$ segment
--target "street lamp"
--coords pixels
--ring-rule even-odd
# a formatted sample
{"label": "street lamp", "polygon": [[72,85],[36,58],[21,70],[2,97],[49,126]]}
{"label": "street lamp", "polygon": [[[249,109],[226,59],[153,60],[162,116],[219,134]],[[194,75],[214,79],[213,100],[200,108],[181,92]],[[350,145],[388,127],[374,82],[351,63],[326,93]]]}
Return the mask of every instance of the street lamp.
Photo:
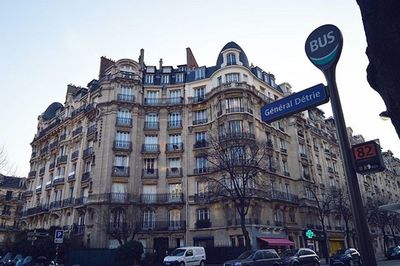
{"label": "street lamp", "polygon": [[386,120],[385,121],[390,119],[390,115],[389,111],[386,110],[386,111],[381,112],[379,115],[382,120]]}

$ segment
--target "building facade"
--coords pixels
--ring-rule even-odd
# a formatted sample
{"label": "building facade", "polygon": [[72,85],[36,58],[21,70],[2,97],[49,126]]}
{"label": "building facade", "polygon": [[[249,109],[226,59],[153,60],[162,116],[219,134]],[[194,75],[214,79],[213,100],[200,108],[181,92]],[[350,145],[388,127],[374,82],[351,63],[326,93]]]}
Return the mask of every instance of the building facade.
{"label": "building facade", "polygon": [[[23,219],[24,226],[29,229],[59,226],[89,247],[113,248],[119,245],[117,233],[122,228],[134,231],[135,236],[147,250],[159,252],[184,245],[239,246],[245,244],[235,209],[230,202],[212,200],[208,195],[204,176],[211,174],[204,154],[211,132],[221,129],[268,141],[269,151],[268,177],[270,181],[268,197],[259,199],[251,207],[246,222],[253,246],[265,246],[271,238],[285,239],[298,247],[311,246],[320,252],[322,243],[321,229],[311,189],[322,195],[332,187],[346,187],[333,119],[326,119],[323,112],[317,108],[268,124],[261,121],[260,109],[265,104],[291,94],[289,83],[276,84],[274,75],[250,64],[243,48],[231,41],[221,50],[213,67],[199,66],[189,48],[187,50],[187,63],[176,67],[165,66],[161,59],[158,67],[145,64],[143,49],[137,62],[130,59],[112,60],[101,57],[99,79],[92,80],[86,88],[68,85],[65,104],[52,103],[39,118],[37,132],[32,143],[31,171],[28,175],[26,201]],[[345,245],[343,222],[340,215],[332,213],[326,217],[327,234],[332,251]],[[304,234],[307,229],[314,230],[316,236],[309,240]]]}
{"label": "building facade", "polygon": [[6,247],[11,244],[14,239],[15,235],[20,229],[19,220],[21,217],[24,203],[23,200],[23,194],[27,192],[25,192],[25,180],[26,179],[12,176],[8,176],[0,174],[0,201],[1,205],[0,230],[0,247]]}

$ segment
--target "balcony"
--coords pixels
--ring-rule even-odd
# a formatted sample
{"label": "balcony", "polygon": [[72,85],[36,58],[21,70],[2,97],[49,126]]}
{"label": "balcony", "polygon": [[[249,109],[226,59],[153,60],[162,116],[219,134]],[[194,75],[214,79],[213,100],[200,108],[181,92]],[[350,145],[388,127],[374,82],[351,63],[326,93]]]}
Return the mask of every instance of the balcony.
{"label": "balcony", "polygon": [[171,98],[145,98],[144,101],[144,105],[147,106],[165,106],[170,105],[183,104],[184,102],[184,98],[182,97],[173,97]]}
{"label": "balcony", "polygon": [[50,210],[55,209],[61,208],[62,204],[62,203],[61,199],[60,201],[55,201],[51,202],[49,208]]}
{"label": "balcony", "polygon": [[281,191],[275,190],[271,190],[270,192],[270,196],[271,200],[283,201],[285,202],[297,204],[299,203],[299,200],[298,196],[293,194]]}
{"label": "balcony", "polygon": [[36,187],[36,193],[41,193],[42,189],[42,185],[40,185]]}
{"label": "balcony", "polygon": [[62,207],[73,207],[75,202],[75,199],[73,198],[67,198],[69,199],[64,199],[62,202]]}
{"label": "balcony", "polygon": [[46,182],[45,186],[45,190],[50,190],[52,187],[52,181],[47,181],[49,182]]}
{"label": "balcony", "polygon": [[57,148],[58,146],[58,142],[59,144],[58,140],[55,141],[49,144],[49,148],[51,151]]}
{"label": "balcony", "polygon": [[72,137],[73,137],[77,136],[82,133],[83,129],[83,127],[81,126],[72,131],[72,135],[71,133]]}
{"label": "balcony", "polygon": [[198,95],[200,96],[196,96],[192,98],[191,102],[194,103],[199,103],[205,101],[206,99],[205,95]]}
{"label": "balcony", "polygon": [[174,121],[168,121],[167,128],[170,129],[178,129],[182,128],[182,122],[181,120],[178,120]]}
{"label": "balcony", "polygon": [[127,193],[108,193],[108,201],[112,203],[129,203],[130,201],[130,195]]}
{"label": "balcony", "polygon": [[56,160],[56,162],[57,166],[61,164],[63,164],[67,163],[68,156],[66,155],[63,155],[59,156]]}
{"label": "balcony", "polygon": [[45,167],[41,167],[43,168],[40,168],[39,172],[39,176],[43,176],[45,172]]}
{"label": "balcony", "polygon": [[96,125],[90,125],[92,126],[88,127],[87,131],[87,135],[88,137],[95,134],[97,129]]}
{"label": "balcony", "polygon": [[211,172],[211,168],[209,167],[202,167],[200,168],[194,168],[194,174],[206,174]]}
{"label": "balcony", "polygon": [[113,75],[112,75],[111,79],[121,79],[133,81],[141,81],[140,76],[132,72],[124,71],[120,71]]}
{"label": "balcony", "polygon": [[144,124],[144,130],[159,130],[159,122],[153,122],[145,121]]}
{"label": "balcony", "polygon": [[90,180],[91,176],[90,178],[90,172],[86,172],[82,174],[81,181],[82,183]]}
{"label": "balcony", "polygon": [[22,194],[22,197],[26,197],[24,198],[28,197],[32,197],[33,195],[33,191],[29,190],[28,191],[24,191]]}
{"label": "balcony", "polygon": [[79,155],[79,150],[74,151],[71,155],[71,160],[73,161],[77,159],[78,159]]}
{"label": "balcony", "polygon": [[280,148],[281,153],[287,154],[287,149],[285,148]]}
{"label": "balcony", "polygon": [[184,203],[184,197],[183,193],[165,193],[161,194],[141,194],[140,197],[140,203],[151,204],[160,204],[179,203]]}
{"label": "balcony", "polygon": [[198,140],[198,142],[197,140],[193,146],[194,149],[203,148],[207,148],[209,145],[208,141],[204,140]]}
{"label": "balcony", "polygon": [[74,235],[84,235],[85,229],[85,225],[78,225],[74,224],[73,226],[73,230],[72,231]]}
{"label": "balcony", "polygon": [[255,135],[253,133],[243,132],[237,131],[239,132],[226,132],[218,136],[219,141],[233,140],[240,139],[255,139]]}
{"label": "balcony", "polygon": [[112,169],[112,174],[110,174],[114,177],[129,177],[130,173],[129,172],[129,167],[123,166],[113,166]]}
{"label": "balcony", "polygon": [[170,177],[182,177],[182,169],[181,167],[177,168],[179,167],[174,167],[170,168],[167,168],[167,175],[165,176]]}
{"label": "balcony", "polygon": [[134,103],[135,101],[135,96],[130,94],[117,94],[117,101],[121,102]]}
{"label": "balcony", "polygon": [[182,152],[183,150],[183,143],[167,143],[166,146],[166,152],[170,152],[168,153],[175,152]]}
{"label": "balcony", "polygon": [[49,148],[50,147],[46,146],[44,147],[40,150],[40,154],[41,156],[46,155],[47,155]]}
{"label": "balcony", "polygon": [[132,127],[132,118],[118,117],[116,119],[116,126],[125,127]]}
{"label": "balcony", "polygon": [[195,203],[207,203],[212,201],[213,200],[217,199],[217,196],[216,196],[211,193],[207,192],[202,192],[204,193],[198,193],[193,195],[195,196],[191,197]]}
{"label": "balcony", "polygon": [[[240,225],[241,221],[239,218],[234,218],[236,219],[228,219],[227,222],[227,226],[231,226]],[[244,223],[247,225],[255,224],[259,224],[259,223],[258,219],[246,218],[245,217]]]}
{"label": "balcony", "polygon": [[242,107],[230,107],[232,108],[227,108],[226,111],[226,113],[243,112],[244,112],[244,108]]}
{"label": "balcony", "polygon": [[142,178],[149,179],[154,179],[158,178],[158,169],[142,169]]}
{"label": "balcony", "polygon": [[93,156],[94,155],[94,151],[93,147],[90,147],[86,148],[83,152],[82,158],[85,159],[86,159]]}
{"label": "balcony", "polygon": [[205,118],[201,119],[197,119],[192,121],[192,125],[196,125],[203,124],[208,122],[208,118]]}
{"label": "balcony", "polygon": [[68,175],[68,179],[67,177],[68,182],[73,181],[75,181],[76,177],[75,171],[70,172]]}
{"label": "balcony", "polygon": [[53,180],[53,186],[57,185],[64,184],[64,177],[55,177]]}
{"label": "balcony", "polygon": [[130,141],[119,140],[115,140],[114,143],[114,150],[127,151],[132,151],[132,142]]}
{"label": "balcony", "polygon": [[77,198],[75,200],[75,206],[82,206],[86,204],[87,202],[87,197],[82,197],[84,196]]}
{"label": "balcony", "polygon": [[142,144],[142,153],[159,153],[160,151],[160,149],[159,144]]}
{"label": "balcony", "polygon": [[138,224],[137,227],[141,231],[167,231],[184,230],[186,226],[186,221],[182,220],[177,220],[179,221],[144,221]]}
{"label": "balcony", "polygon": [[197,220],[195,225],[196,227],[196,229],[209,228],[211,227],[211,221],[209,220]]}
{"label": "balcony", "polygon": [[31,178],[35,178],[37,173],[37,171],[36,170],[32,170],[34,171],[30,171],[28,174],[28,177]]}

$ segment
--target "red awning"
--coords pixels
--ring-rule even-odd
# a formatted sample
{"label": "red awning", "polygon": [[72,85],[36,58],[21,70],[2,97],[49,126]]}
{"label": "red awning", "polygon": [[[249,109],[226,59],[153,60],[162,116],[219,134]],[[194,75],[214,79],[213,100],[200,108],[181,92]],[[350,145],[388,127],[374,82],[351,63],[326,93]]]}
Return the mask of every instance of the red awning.
{"label": "red awning", "polygon": [[295,243],[294,242],[284,238],[273,238],[261,237],[260,240],[261,240],[268,243],[269,246],[294,246]]}

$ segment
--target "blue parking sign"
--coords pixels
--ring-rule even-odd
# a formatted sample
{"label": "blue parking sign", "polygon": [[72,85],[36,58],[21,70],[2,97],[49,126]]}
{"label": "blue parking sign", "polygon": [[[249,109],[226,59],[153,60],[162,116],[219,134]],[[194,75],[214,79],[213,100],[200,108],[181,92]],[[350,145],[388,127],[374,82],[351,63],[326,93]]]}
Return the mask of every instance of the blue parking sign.
{"label": "blue parking sign", "polygon": [[63,242],[64,231],[62,230],[56,230],[55,232],[54,243],[58,244],[62,244]]}

